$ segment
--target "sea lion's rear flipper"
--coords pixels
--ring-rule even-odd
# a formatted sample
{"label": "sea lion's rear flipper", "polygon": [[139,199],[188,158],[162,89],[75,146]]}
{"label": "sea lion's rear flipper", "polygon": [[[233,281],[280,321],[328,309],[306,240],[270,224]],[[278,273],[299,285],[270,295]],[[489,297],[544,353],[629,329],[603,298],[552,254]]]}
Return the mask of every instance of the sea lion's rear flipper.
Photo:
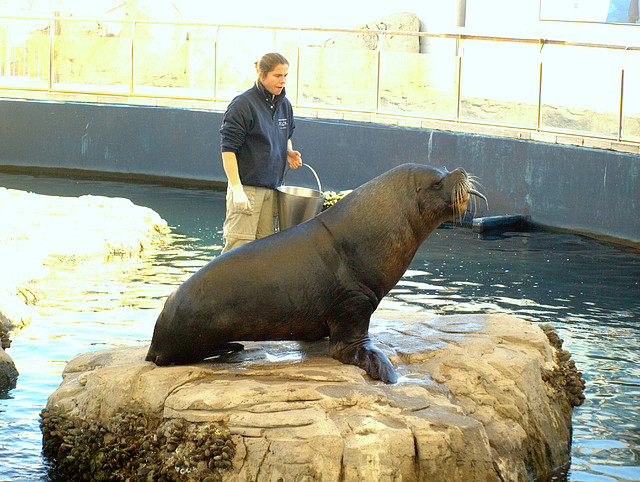
{"label": "sea lion's rear flipper", "polygon": [[213,349],[204,357],[205,359],[218,356],[225,355],[237,352],[244,350],[244,346],[240,343],[234,342],[228,342],[230,343],[225,343],[221,345],[217,346]]}

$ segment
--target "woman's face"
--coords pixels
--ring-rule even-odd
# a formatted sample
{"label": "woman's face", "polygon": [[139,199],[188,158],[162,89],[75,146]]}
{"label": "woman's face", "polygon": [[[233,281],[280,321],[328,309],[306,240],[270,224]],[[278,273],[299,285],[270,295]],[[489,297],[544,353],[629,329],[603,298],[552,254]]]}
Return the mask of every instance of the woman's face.
{"label": "woman's face", "polygon": [[278,64],[272,71],[267,73],[266,75],[261,73],[259,76],[260,81],[267,91],[274,95],[279,95],[282,91],[286,83],[289,66],[286,64]]}

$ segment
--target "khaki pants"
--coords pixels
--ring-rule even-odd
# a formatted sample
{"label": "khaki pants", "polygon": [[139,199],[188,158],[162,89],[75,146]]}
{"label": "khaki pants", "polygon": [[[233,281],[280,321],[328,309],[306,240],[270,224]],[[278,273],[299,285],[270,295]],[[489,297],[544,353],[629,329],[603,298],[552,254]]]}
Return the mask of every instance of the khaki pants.
{"label": "khaki pants", "polygon": [[239,246],[260,238],[268,236],[274,233],[278,210],[277,203],[277,191],[266,188],[250,186],[242,186],[252,206],[252,211],[242,211],[234,208],[232,191],[228,187],[226,198],[226,216],[223,227],[223,237],[225,244],[222,253]]}

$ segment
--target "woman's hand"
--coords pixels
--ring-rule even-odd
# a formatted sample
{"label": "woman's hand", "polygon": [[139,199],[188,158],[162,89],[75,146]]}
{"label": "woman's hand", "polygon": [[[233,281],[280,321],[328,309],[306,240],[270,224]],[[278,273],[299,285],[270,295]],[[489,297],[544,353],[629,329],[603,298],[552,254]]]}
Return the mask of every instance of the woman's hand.
{"label": "woman's hand", "polygon": [[239,210],[248,211],[252,209],[251,204],[245,193],[242,185],[240,184],[231,187],[234,207]]}
{"label": "woman's hand", "polygon": [[295,169],[301,166],[302,164],[301,152],[293,150],[288,150],[287,153],[287,160],[291,169]]}

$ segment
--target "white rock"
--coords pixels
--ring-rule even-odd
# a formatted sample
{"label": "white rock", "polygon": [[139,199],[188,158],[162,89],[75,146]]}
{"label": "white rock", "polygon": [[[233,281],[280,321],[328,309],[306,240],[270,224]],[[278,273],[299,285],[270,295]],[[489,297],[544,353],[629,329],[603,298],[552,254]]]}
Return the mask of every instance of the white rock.
{"label": "white rock", "polygon": [[148,248],[170,230],[167,224],[159,215],[149,208],[134,205],[130,200],[97,196],[65,197],[41,195],[12,189],[0,188],[0,218],[2,222],[0,233],[0,263],[2,267],[0,278],[0,322],[9,329],[17,328],[29,321],[31,314],[27,306],[30,295],[29,282],[51,276],[52,268],[63,259],[78,259],[111,255],[136,253]]}

